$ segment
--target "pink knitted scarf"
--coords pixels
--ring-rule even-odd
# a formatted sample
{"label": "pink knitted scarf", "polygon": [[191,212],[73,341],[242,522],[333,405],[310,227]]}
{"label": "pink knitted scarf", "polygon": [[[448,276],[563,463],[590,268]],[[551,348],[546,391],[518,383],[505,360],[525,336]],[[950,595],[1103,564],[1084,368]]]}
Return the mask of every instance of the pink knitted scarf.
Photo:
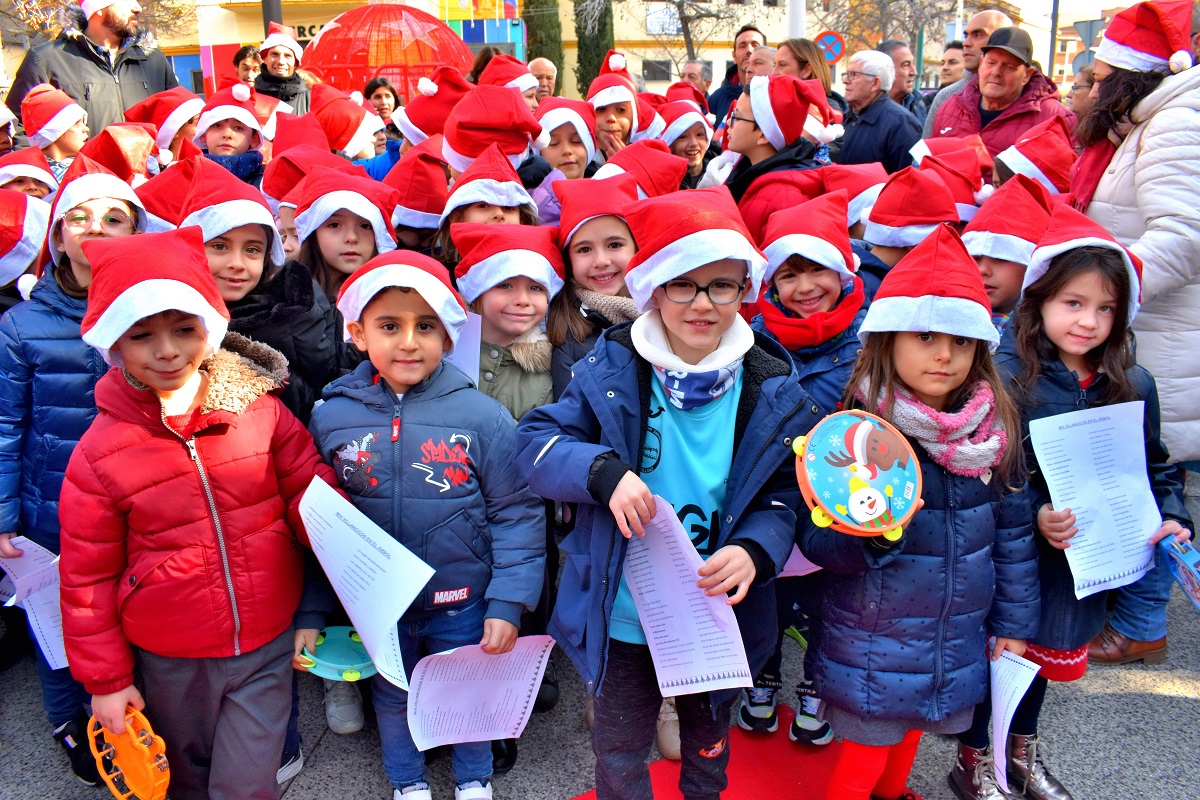
{"label": "pink knitted scarf", "polygon": [[[936,463],[952,473],[966,477],[979,477],[989,480],[992,468],[999,464],[1004,455],[1008,439],[1002,425],[998,424],[992,390],[986,382],[980,382],[966,404],[956,412],[939,412],[924,404],[901,386],[897,386],[890,421],[908,437],[919,442]],[[859,385],[856,394],[865,404],[868,387],[865,381]],[[874,410],[882,416],[885,410],[881,401]]]}

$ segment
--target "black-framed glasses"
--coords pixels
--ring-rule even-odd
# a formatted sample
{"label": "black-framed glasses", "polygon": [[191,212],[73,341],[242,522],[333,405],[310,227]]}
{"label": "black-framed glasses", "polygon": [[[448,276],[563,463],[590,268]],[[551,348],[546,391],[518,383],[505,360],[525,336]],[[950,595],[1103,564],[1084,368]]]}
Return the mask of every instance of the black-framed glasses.
{"label": "black-framed glasses", "polygon": [[753,119],[740,116],[735,113],[737,112],[732,112],[730,115],[730,120],[733,121],[739,121],[737,120],[748,122],[756,128],[758,128],[757,122]]}
{"label": "black-framed glasses", "polygon": [[675,303],[684,304],[691,303],[701,292],[705,293],[713,305],[726,305],[736,302],[746,288],[745,284],[727,279],[717,279],[702,287],[693,280],[680,278],[672,280],[663,285],[664,293],[667,299]]}

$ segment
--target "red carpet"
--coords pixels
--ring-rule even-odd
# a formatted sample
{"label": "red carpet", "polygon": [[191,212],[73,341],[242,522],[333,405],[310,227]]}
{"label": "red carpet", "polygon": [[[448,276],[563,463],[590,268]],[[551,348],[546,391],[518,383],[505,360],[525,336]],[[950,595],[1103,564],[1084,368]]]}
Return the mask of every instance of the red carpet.
{"label": "red carpet", "polygon": [[[840,745],[837,740],[824,747],[804,746],[791,742],[786,734],[794,713],[790,708],[779,706],[780,727],[774,734],[762,735],[750,734],[735,726],[730,729],[731,758],[728,770],[729,787],[723,794],[723,800],[764,800],[768,798],[824,798],[827,778],[836,762]],[[678,789],[679,762],[663,759],[649,765],[654,795],[657,800],[677,800],[682,797]],[[595,791],[577,796],[576,800],[595,800]]]}

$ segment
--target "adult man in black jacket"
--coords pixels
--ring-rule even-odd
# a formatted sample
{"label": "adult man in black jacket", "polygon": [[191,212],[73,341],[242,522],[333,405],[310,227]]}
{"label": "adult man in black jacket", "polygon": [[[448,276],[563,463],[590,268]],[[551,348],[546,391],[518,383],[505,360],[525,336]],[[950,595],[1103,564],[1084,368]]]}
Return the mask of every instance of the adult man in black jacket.
{"label": "adult man in black jacket", "polygon": [[268,35],[259,48],[264,67],[254,82],[255,91],[275,98],[291,107],[291,113],[300,116],[310,111],[310,92],[306,83],[297,72],[303,50],[296,40],[289,34],[291,30],[273,21],[269,27]]}
{"label": "adult man in black jacket", "polygon": [[96,133],[111,123],[123,121],[125,110],[153,94],[178,86],[178,79],[161,51],[142,43],[138,22],[141,7],[135,0],[84,0],[80,5],[67,8],[68,23],[59,37],[28,50],[18,70],[4,103],[20,118],[22,100],[31,88],[40,83],[50,83],[65,92],[87,112],[88,127]]}

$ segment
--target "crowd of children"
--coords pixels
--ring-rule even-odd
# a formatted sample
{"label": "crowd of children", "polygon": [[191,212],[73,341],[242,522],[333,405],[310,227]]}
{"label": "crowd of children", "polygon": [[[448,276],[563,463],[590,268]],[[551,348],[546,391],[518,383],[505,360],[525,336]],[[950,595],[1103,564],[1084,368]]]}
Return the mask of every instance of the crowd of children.
{"label": "crowd of children", "polygon": [[[536,97],[537,82],[520,60],[496,55],[471,84],[457,69],[439,66],[402,107],[387,106],[389,146],[376,155],[372,140],[386,126],[372,104],[319,84],[304,116],[238,82],[202,99],[178,88],[148,98],[90,140],[84,110],[51,85],[36,86],[22,104],[25,146],[0,157],[0,278],[5,310],[0,329],[0,558],[21,557],[9,539],[20,534],[58,554],[67,669],[37,658],[48,722],[81,781],[99,780],[85,741],[86,709],[118,733],[128,704],[144,710],[168,746],[172,798],[271,798],[302,765],[296,680],[325,623],[345,616],[311,552],[298,505],[311,480],[321,478],[436,571],[397,627],[407,671],[425,654],[468,644],[505,654],[522,634],[551,633],[586,683],[598,798],[650,798],[650,747],[682,760],[679,789],[687,800],[712,800],[726,790],[730,724],[764,735],[778,731],[784,630],[796,625],[808,641],[789,738],[809,748],[842,739],[828,799],[902,798],[923,731],[959,736],[949,781],[961,799],[999,800],[989,740],[988,662],[1007,650],[1043,666],[1013,719],[1006,766],[1015,797],[1070,800],[1039,751],[1038,720],[1050,683],[1079,679],[1107,614],[1104,592],[1077,601],[1063,552],[1078,531],[1071,509],[1054,507],[1028,435],[1030,421],[1081,408],[1143,400],[1146,468],[1163,521],[1153,540],[1191,535],[1177,472],[1161,442],[1155,379],[1136,364],[1130,327],[1140,296],[1140,260],[1064,199],[1073,152],[1069,131],[1052,119],[993,161],[976,137],[919,142],[910,169],[831,165],[825,145],[840,134],[820,81],[754,77],[734,108],[722,156],[702,94],[680,83],[661,96],[637,92],[620,54],[611,53],[583,101]],[[734,606],[754,686],[663,699],[634,598],[622,571],[628,544],[660,509],[667,498],[704,562],[697,585]],[[796,480],[792,444],[830,412],[860,408],[896,425],[918,456],[923,506],[900,537],[849,537],[812,523]],[[386,776],[397,800],[431,800],[424,759],[407,727],[408,694],[380,676],[369,681]],[[455,800],[486,800],[517,755],[513,741],[454,745]],[[325,682],[326,717],[335,733],[361,729],[363,697],[354,683]],[[472,315],[479,317],[478,375],[467,375],[449,361]],[[776,579],[796,546],[820,571]],[[537,707],[554,705],[558,677],[549,670]]]}

